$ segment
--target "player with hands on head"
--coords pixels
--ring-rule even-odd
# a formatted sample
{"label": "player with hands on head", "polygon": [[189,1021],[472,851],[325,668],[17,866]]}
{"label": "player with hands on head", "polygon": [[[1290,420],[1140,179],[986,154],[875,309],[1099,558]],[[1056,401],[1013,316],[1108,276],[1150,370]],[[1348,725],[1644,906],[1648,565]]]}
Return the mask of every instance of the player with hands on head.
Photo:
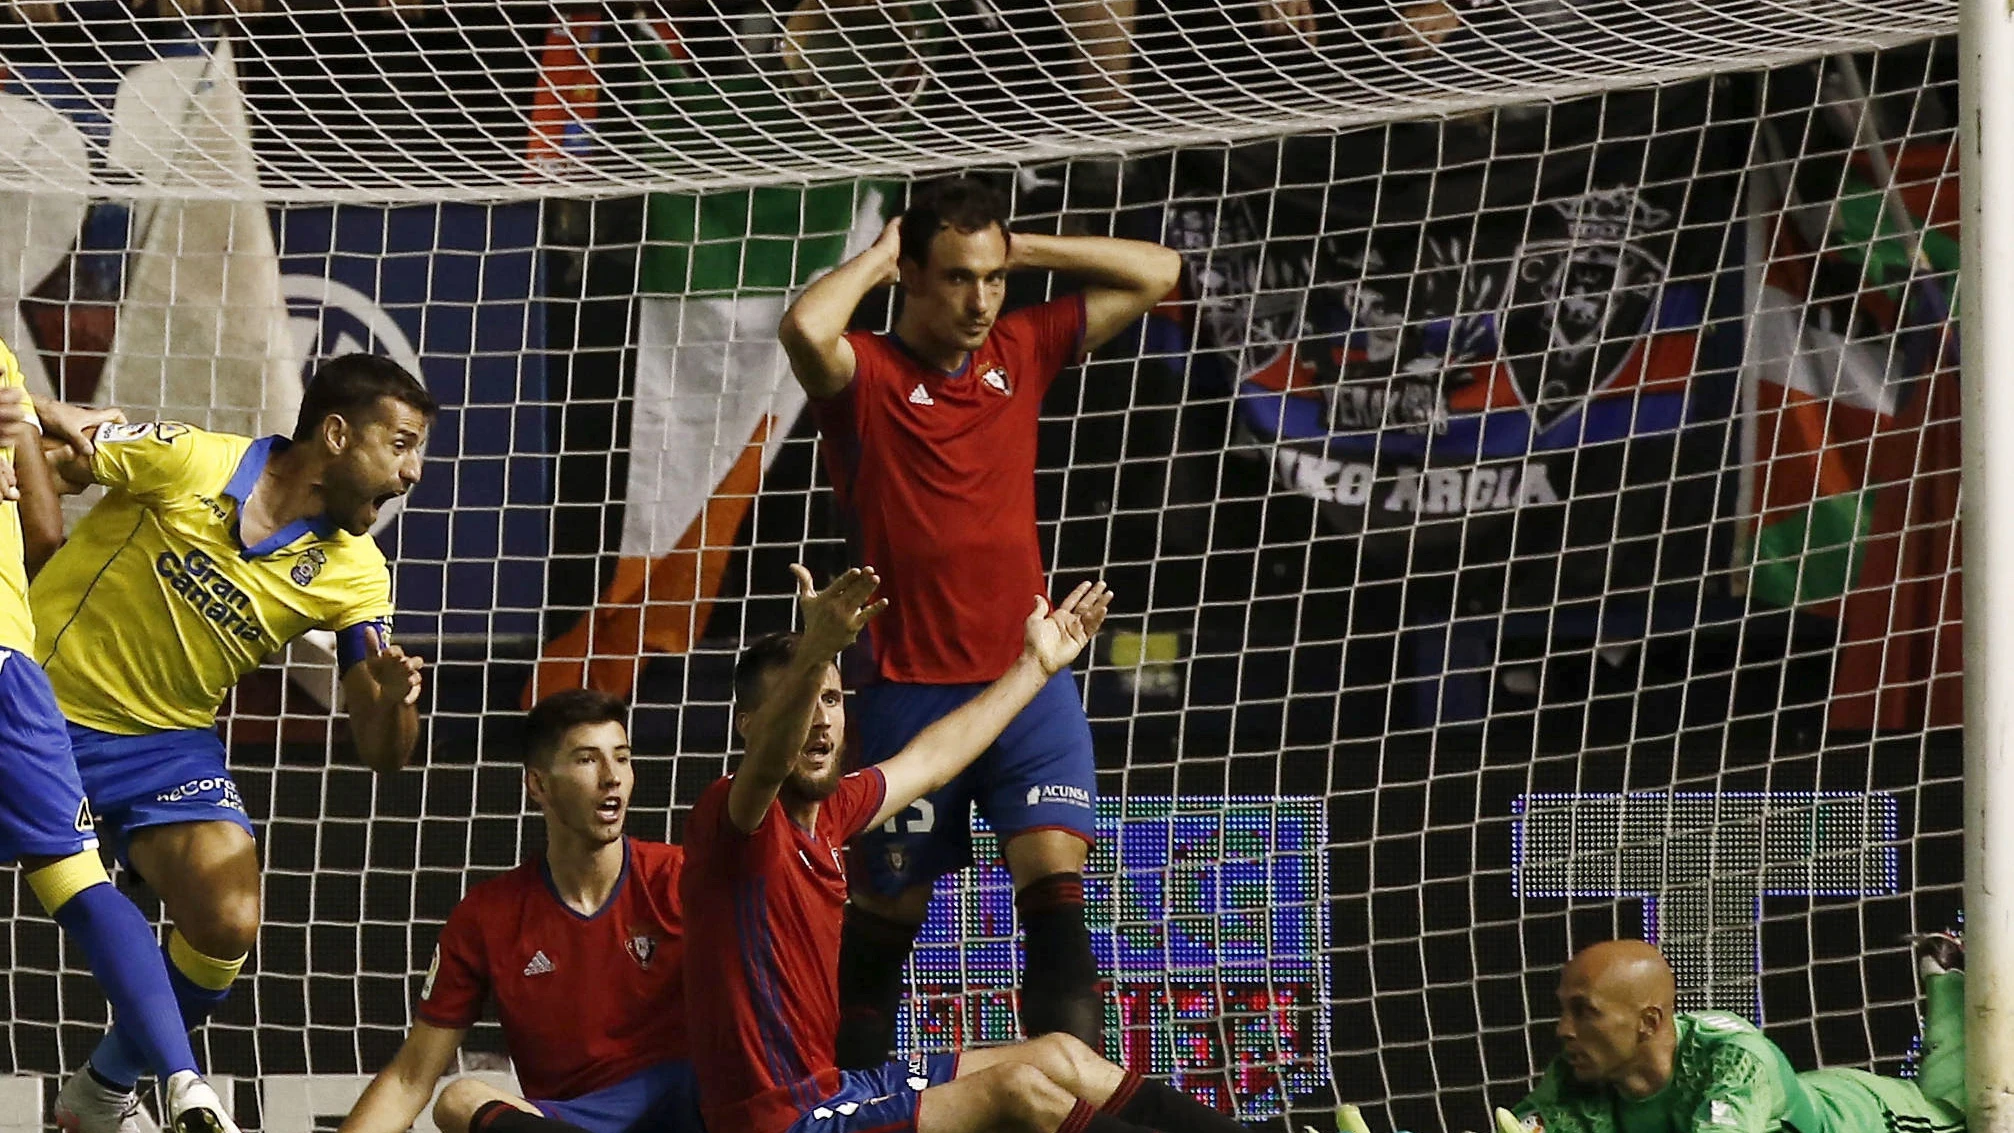
{"label": "player with hands on head", "polygon": [[[61,446],[55,468],[67,482],[107,488],[31,584],[38,659],[52,682],[86,791],[120,858],[157,891],[173,928],[164,950],[184,1023],[194,1028],[225,998],[257,935],[260,919],[259,855],[214,717],[237,680],[310,628],[334,630],[349,732],[363,763],[384,774],[403,767],[417,745],[423,664],[392,643],[389,567],[369,532],[386,507],[417,484],[436,404],[419,380],[389,359],[354,353],[325,363],[306,385],[294,434],[256,439],[215,433],[179,423],[103,424]],[[57,1117],[86,1133],[115,1133],[147,1062],[123,1017],[58,1096]]]}
{"label": "player with hands on head", "polygon": [[[1062,370],[1136,321],[1177,283],[1182,261],[1170,248],[1135,240],[1008,233],[1005,201],[977,179],[958,178],[924,187],[873,246],[809,286],[784,316],[778,334],[819,425],[822,454],[861,560],[876,564],[892,607],[867,630],[876,678],[857,693],[855,710],[862,764],[881,763],[1007,672],[1020,656],[1024,595],[1046,591],[1035,508],[1036,440],[1042,397]],[[1031,1036],[1061,1030],[1102,1050],[1105,1006],[1084,917],[1082,872],[1095,836],[1096,769],[1090,730],[1075,679],[1060,671],[1002,733],[992,756],[853,844],[855,881],[842,945],[840,1066],[877,1067],[889,1056],[905,967],[937,878],[971,865],[970,809],[975,804],[1001,839],[1026,940],[1026,973],[1020,996],[1023,1030]],[[1010,271],[1054,270],[1080,279],[1082,289],[1025,309],[1001,313]],[[871,290],[899,282],[900,311],[889,335],[847,331],[855,309]]]}
{"label": "player with hands on head", "polygon": [[686,1040],[679,878],[684,855],[679,847],[623,835],[634,778],[624,703],[604,692],[577,689],[547,696],[525,718],[524,787],[545,820],[546,846],[523,865],[471,889],[449,915],[420,995],[415,1021],[402,1048],[360,1096],[338,1133],[404,1133],[427,1104],[487,1001],[493,1001],[524,1097],[464,1077],[448,1085],[433,1107],[435,1125],[448,1133],[701,1133]]}
{"label": "player with hands on head", "polygon": [[1510,1110],[1496,1110],[1495,1133],[1637,1133],[1644,1130],[1716,1133],[1955,1133],[1965,1128],[1964,975],[1955,936],[1938,934],[1918,939],[1918,970],[1926,999],[1924,1060],[1916,1080],[1889,1078],[1847,1068],[1794,1072],[1785,1054],[1751,1023],[1727,1012],[1677,1012],[1675,974],[1655,946],[1635,939],[1597,943],[1574,956],[1560,975],[1558,1035],[1563,1049],[1532,1092]]}
{"label": "player with hands on head", "polygon": [[[150,922],[111,882],[98,855],[98,840],[56,695],[32,654],[35,632],[27,595],[33,568],[62,542],[62,518],[55,480],[43,460],[43,439],[67,413],[62,408],[29,400],[14,355],[0,342],[0,763],[9,786],[0,799],[0,860],[20,861],[35,898],[81,948],[116,1017],[127,1027],[141,1058],[165,1085],[168,1111],[177,1133],[237,1133],[216,1092],[203,1080]],[[139,1127],[142,1115],[136,1099],[112,1121]]]}

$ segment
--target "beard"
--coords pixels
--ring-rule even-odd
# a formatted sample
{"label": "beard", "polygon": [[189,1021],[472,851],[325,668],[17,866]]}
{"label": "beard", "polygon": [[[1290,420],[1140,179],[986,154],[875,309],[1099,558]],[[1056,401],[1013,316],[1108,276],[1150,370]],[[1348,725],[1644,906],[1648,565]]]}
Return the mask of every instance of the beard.
{"label": "beard", "polygon": [[842,766],[837,761],[822,773],[794,769],[781,786],[780,791],[789,801],[799,803],[815,803],[824,801],[837,791],[844,773]]}

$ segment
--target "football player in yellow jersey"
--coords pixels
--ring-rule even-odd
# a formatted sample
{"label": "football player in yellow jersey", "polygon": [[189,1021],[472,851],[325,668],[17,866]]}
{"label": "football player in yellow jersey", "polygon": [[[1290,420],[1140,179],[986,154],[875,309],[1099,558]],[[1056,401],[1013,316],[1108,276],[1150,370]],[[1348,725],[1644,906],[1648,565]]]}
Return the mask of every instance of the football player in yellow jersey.
{"label": "football player in yellow jersey", "polygon": [[[201,1078],[167,970],[156,952],[154,931],[140,911],[112,886],[97,853],[98,842],[60,712],[48,680],[32,659],[33,626],[26,597],[30,552],[39,566],[61,538],[62,520],[54,481],[41,456],[43,425],[25,394],[15,356],[0,342],[0,770],[8,789],[0,794],[0,859],[19,859],[38,900],[81,946],[121,1025],[127,1027],[146,1062],[167,1086],[170,1112],[180,1133],[236,1133],[216,1094]],[[89,449],[78,427],[97,422],[50,407],[49,432],[67,434],[72,444]]]}
{"label": "football player in yellow jersey", "polygon": [[[388,359],[356,353],[328,361],[307,384],[294,437],[245,438],[171,422],[101,426],[91,452],[60,455],[57,469],[72,483],[96,482],[108,489],[39,574],[29,590],[37,628],[35,652],[56,691],[86,791],[118,854],[154,887],[174,928],[165,951],[185,1023],[195,1027],[224,999],[258,933],[260,888],[256,845],[214,721],[221,702],[241,677],[309,628],[335,630],[350,730],[363,763],[383,774],[403,767],[417,742],[421,662],[390,643],[390,578],[384,557],[368,533],[382,508],[417,484],[436,404],[416,378]],[[124,1021],[117,1021],[84,1070],[65,1084],[57,1108],[84,1133],[113,1133],[146,1061]]]}

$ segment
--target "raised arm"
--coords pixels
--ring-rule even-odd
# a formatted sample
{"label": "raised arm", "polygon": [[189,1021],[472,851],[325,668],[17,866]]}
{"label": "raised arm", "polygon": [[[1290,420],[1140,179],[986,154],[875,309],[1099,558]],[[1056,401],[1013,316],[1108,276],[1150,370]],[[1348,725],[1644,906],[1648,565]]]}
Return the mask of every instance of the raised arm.
{"label": "raised arm", "polygon": [[353,739],[362,762],[376,772],[387,773],[399,770],[409,761],[418,739],[419,725],[417,704],[422,688],[423,659],[407,655],[401,648],[389,642],[377,623],[362,626],[366,645],[365,658],[351,664],[343,674],[341,684]]}
{"label": "raised arm", "polygon": [[894,283],[898,279],[899,220],[890,221],[874,245],[811,284],[787,310],[778,327],[778,337],[790,361],[794,375],[809,397],[822,400],[842,392],[856,375],[856,354],[845,338],[847,327],[861,301],[875,288]]}
{"label": "raised arm", "polygon": [[1084,282],[1085,326],[1083,347],[1087,352],[1103,344],[1155,305],[1177,285],[1181,269],[1181,256],[1173,250],[1150,242],[1094,236],[1070,237],[1016,232],[1009,245],[1009,267],[1053,270],[1078,277]]}
{"label": "raised arm", "polygon": [[338,1133],[405,1133],[433,1097],[436,1084],[447,1069],[466,1034],[466,1029],[449,1029],[416,1020],[399,1052],[365,1089],[339,1127]]}
{"label": "raised arm", "polygon": [[1068,667],[1102,625],[1113,596],[1102,582],[1079,584],[1053,612],[1041,596],[1026,623],[1024,651],[1007,673],[968,703],[931,725],[894,756],[879,765],[886,782],[882,809],[868,826],[879,824],[902,812],[918,798],[946,785],[986,750],[1054,674]]}
{"label": "raised arm", "polygon": [[827,688],[827,676],[838,656],[888,604],[872,597],[880,582],[872,567],[849,569],[822,591],[815,590],[809,570],[795,563],[791,569],[798,580],[804,627],[788,664],[779,671],[757,705],[749,709],[742,726],[747,751],[729,787],[727,807],[730,820],[744,833],[752,833],[760,826],[778,792],[802,754],[820,696],[840,694],[835,684]]}
{"label": "raised arm", "polygon": [[55,478],[45,462],[42,447],[42,428],[29,411],[26,396],[16,389],[0,390],[0,446],[13,448],[12,478],[15,486],[11,497],[17,499],[22,530],[25,565],[31,579],[64,542],[63,517]]}

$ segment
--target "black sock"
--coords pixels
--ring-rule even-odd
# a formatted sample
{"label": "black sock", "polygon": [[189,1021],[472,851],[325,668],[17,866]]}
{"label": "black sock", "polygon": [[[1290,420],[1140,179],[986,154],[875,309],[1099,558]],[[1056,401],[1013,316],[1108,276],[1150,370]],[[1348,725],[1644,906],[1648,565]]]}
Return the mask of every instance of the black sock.
{"label": "black sock", "polygon": [[1085,921],[1082,875],[1074,872],[1052,874],[1026,885],[1014,898],[1026,939],[1026,968],[1021,995],[1021,1022],[1028,1038],[1056,1032],[1069,1033],[1085,1042],[1094,1052],[1104,1055],[1104,1003]]}
{"label": "black sock", "polygon": [[587,1133],[579,1127],[566,1121],[522,1110],[506,1101],[494,1100],[477,1107],[470,1121],[470,1133]]}
{"label": "black sock", "polygon": [[1131,1124],[1148,1127],[1167,1133],[1248,1133],[1242,1124],[1167,1084],[1129,1072],[1100,1110]]}
{"label": "black sock", "polygon": [[881,1066],[891,1059],[897,1016],[902,996],[903,972],[921,925],[906,924],[848,903],[844,908],[838,976],[840,1022],[835,1045],[835,1061],[841,1070],[863,1070]]}

